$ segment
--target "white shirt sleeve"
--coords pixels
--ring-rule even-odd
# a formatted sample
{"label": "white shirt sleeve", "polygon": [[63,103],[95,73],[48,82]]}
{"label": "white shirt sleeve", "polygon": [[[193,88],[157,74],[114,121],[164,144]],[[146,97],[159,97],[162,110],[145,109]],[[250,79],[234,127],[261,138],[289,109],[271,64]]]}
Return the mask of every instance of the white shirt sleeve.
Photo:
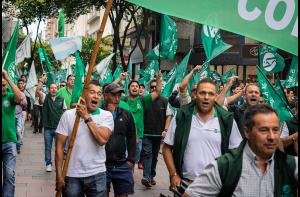
{"label": "white shirt sleeve", "polygon": [[293,157],[295,158],[295,164],[296,164],[294,176],[296,181],[298,182],[298,156]]}
{"label": "white shirt sleeve", "polygon": [[67,106],[64,98],[63,109],[63,110],[67,110]]}
{"label": "white shirt sleeve", "polygon": [[63,134],[61,135],[68,136],[69,134],[69,130],[74,128],[69,128],[69,121],[70,121],[68,117],[68,111],[67,111],[63,113],[62,117],[61,117],[56,130],[56,133]]}
{"label": "white shirt sleeve", "polygon": [[45,93],[41,91],[42,96],[40,100],[40,104],[43,104],[45,100],[46,94]]}
{"label": "white shirt sleeve", "polygon": [[168,102],[166,112],[166,116],[171,116],[172,114],[171,107],[170,109],[170,104]]}
{"label": "white shirt sleeve", "polygon": [[235,121],[234,119],[233,122],[233,123],[231,132],[229,142],[229,149],[231,149],[235,148],[239,146],[242,140],[242,137],[239,130],[236,122]]}
{"label": "white shirt sleeve", "polygon": [[185,192],[190,196],[193,197],[205,196],[206,197],[217,197],[222,187],[222,181],[221,181],[216,160],[213,161],[213,162],[206,166],[206,167],[203,171],[203,173],[192,182],[188,187]]}
{"label": "white shirt sleeve", "polygon": [[182,106],[191,102],[191,98],[188,92],[187,88],[182,92],[179,91],[179,101],[181,106]]}
{"label": "white shirt sleeve", "polygon": [[173,146],[174,142],[174,138],[176,126],[176,117],[173,117],[172,119],[169,127],[165,138],[164,139],[164,143],[169,144],[167,145]]}
{"label": "white shirt sleeve", "polygon": [[281,138],[289,136],[289,132],[286,122],[284,121],[281,127],[281,137],[280,135]]}
{"label": "white shirt sleeve", "polygon": [[106,111],[101,111],[100,113],[104,113],[105,112],[105,113],[102,118],[98,124],[96,122],[97,126],[107,127],[111,132],[113,132],[114,126],[114,121],[113,116],[110,112]]}

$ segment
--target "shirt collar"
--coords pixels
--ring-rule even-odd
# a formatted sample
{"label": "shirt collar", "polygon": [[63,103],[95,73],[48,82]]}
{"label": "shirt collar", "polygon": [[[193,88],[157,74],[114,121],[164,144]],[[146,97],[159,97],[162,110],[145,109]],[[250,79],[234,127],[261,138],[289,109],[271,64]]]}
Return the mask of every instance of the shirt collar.
{"label": "shirt collar", "polygon": [[100,113],[100,109],[99,108],[95,108],[97,109],[89,114],[95,115],[99,115]]}
{"label": "shirt collar", "polygon": [[[255,162],[257,161],[257,157],[255,153],[253,152],[248,144],[248,142],[245,146],[245,149],[244,150],[247,156],[251,161]],[[267,161],[267,163],[271,163],[272,162],[274,158],[274,153]]]}
{"label": "shirt collar", "polygon": [[[214,118],[218,116],[217,110],[213,107],[214,113],[212,117],[210,118]],[[195,106],[193,110],[193,115],[197,115],[198,114],[198,110],[196,106]]]}

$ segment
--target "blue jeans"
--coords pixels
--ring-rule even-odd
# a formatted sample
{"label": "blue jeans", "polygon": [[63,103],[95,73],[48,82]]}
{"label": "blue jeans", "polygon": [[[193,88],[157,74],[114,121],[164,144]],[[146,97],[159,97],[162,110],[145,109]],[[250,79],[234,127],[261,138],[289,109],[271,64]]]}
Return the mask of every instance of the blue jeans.
{"label": "blue jeans", "polygon": [[156,169],[158,154],[160,149],[161,137],[144,137],[143,140],[142,150],[143,154],[142,153],[143,169],[143,177],[150,179],[152,179],[155,177],[156,173]]}
{"label": "blue jeans", "polygon": [[142,143],[143,139],[139,139],[138,143],[136,145],[136,157],[135,161],[137,164],[140,160],[140,156],[142,148]]}
{"label": "blue jeans", "polygon": [[22,136],[24,128],[24,120],[23,115],[20,115],[20,116],[16,118],[16,122],[17,136],[17,150],[20,150],[22,138]]}
{"label": "blue jeans", "polygon": [[102,172],[95,175],[87,177],[66,177],[65,180],[65,186],[62,197],[84,197],[85,195],[88,197],[106,197],[106,172]]}
{"label": "blue jeans", "polygon": [[3,179],[2,192],[2,196],[9,197],[13,197],[15,192],[15,179],[16,159],[16,143],[14,142],[6,142],[2,143],[2,160],[3,168],[2,166],[3,174]]}
{"label": "blue jeans", "polygon": [[52,148],[53,141],[55,141],[56,131],[55,133],[56,129],[50,128],[44,128],[44,134],[45,150],[45,159],[46,165],[47,165],[51,164],[52,166],[51,152]]}
{"label": "blue jeans", "polygon": [[112,183],[115,196],[116,195],[129,195],[134,193],[134,187],[133,168],[126,162],[124,162],[124,164],[116,166],[111,166],[107,165],[107,191],[110,192],[110,187],[111,183]]}

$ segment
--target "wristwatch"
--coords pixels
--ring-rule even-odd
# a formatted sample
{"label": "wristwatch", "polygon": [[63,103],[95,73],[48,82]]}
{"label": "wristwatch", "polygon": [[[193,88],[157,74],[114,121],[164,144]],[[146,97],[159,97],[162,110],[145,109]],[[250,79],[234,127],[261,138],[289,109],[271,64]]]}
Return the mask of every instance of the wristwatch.
{"label": "wristwatch", "polygon": [[87,125],[87,123],[92,121],[94,120],[90,117],[86,119],[85,118],[84,123],[86,123]]}

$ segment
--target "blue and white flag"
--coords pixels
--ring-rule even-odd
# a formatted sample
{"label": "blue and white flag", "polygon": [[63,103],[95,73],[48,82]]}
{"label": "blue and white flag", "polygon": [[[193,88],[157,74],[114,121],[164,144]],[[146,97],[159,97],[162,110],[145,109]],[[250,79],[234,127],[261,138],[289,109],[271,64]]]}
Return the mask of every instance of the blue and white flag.
{"label": "blue and white flag", "polygon": [[61,60],[67,57],[71,54],[75,53],[77,50],[80,51],[81,51],[82,47],[82,36],[74,36],[72,37],[62,37],[53,39],[49,41],[50,43],[51,48],[54,54],[56,60]]}

